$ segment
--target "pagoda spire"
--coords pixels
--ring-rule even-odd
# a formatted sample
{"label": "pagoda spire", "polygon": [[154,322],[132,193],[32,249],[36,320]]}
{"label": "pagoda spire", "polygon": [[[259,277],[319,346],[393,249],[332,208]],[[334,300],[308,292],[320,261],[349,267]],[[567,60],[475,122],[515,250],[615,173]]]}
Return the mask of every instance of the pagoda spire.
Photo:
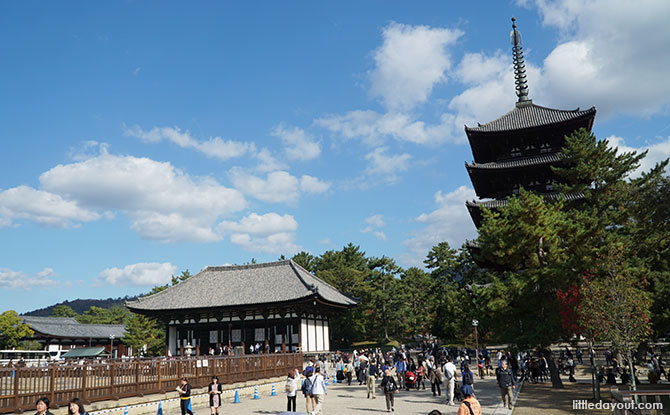
{"label": "pagoda spire", "polygon": [[526,75],[525,63],[523,55],[521,35],[516,26],[516,19],[512,16],[512,32],[510,33],[511,41],[513,45],[513,59],[515,78],[515,84],[516,94],[518,97],[518,103],[521,103],[530,101],[528,94],[529,90]]}

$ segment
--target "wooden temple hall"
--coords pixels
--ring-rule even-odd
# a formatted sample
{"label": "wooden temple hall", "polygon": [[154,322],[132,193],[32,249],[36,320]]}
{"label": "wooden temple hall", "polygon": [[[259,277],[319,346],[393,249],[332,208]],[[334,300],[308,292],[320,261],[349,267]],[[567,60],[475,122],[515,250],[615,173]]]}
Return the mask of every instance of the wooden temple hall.
{"label": "wooden temple hall", "polygon": [[[495,209],[506,205],[508,197],[519,193],[521,188],[541,194],[550,200],[559,197],[571,200],[580,199],[584,195],[559,195],[554,188],[557,178],[552,170],[552,166],[562,166],[561,150],[565,143],[565,136],[581,128],[591,130],[596,112],[595,106],[585,110],[564,110],[549,108],[537,105],[530,99],[520,34],[516,27],[515,19],[512,19],[513,58],[517,101],[513,109],[500,117],[487,123],[465,128],[474,159],[473,163],[466,163],[466,167],[476,193],[480,200],[465,202],[475,225],[480,228],[482,220],[482,208]],[[477,252],[478,247],[475,241],[468,244],[471,251]]]}
{"label": "wooden temple hall", "polygon": [[275,262],[236,266],[210,266],[188,279],[161,292],[126,303],[127,307],[133,312],[160,319],[166,323],[166,355],[178,356],[207,354],[212,349],[227,346],[239,353],[248,353],[250,346],[260,345],[260,350],[274,352],[287,351],[315,352],[328,351],[330,347],[329,317],[357,304],[357,300],[344,294],[315,276],[291,260]]}

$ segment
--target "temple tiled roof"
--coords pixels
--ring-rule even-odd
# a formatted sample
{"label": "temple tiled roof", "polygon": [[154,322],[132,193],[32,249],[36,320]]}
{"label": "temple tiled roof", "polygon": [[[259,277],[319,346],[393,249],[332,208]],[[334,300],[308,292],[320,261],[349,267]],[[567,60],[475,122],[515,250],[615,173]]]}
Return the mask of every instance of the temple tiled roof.
{"label": "temple tiled roof", "polygon": [[87,339],[91,338],[102,339],[107,339],[112,335],[116,338],[122,338],[125,330],[125,325],[83,324],[79,323],[73,318],[49,317],[27,316],[21,316],[23,323],[28,324],[37,333],[49,336],[64,338],[82,338]]}
{"label": "temple tiled roof", "polygon": [[345,307],[357,305],[357,301],[341,293],[336,289],[313,275],[291,260],[236,266],[218,266],[208,267],[192,277],[161,292],[129,302],[125,305],[133,311],[160,311],[236,307],[297,301],[317,297],[328,303]]}
{"label": "temple tiled roof", "polygon": [[596,112],[595,106],[585,110],[576,109],[574,110],[561,110],[548,108],[532,104],[532,101],[518,103],[511,111],[495,120],[484,124],[479,124],[475,127],[465,127],[466,132],[498,132],[518,130],[529,128],[545,126],[562,123],[568,121],[576,120],[583,117],[594,117]]}
{"label": "temple tiled roof", "polygon": [[[507,199],[495,199],[491,200],[479,201],[474,200],[470,201],[466,201],[466,206],[469,208],[485,208],[494,209],[506,206],[507,204]],[[584,199],[584,193],[566,194],[562,194],[557,192],[553,193],[543,194],[542,196],[549,199],[554,200],[561,198],[564,200],[569,201]]]}
{"label": "temple tiled roof", "polygon": [[560,153],[550,153],[537,156],[505,160],[505,161],[485,163],[466,163],[466,168],[471,169],[508,169],[555,163],[560,161],[561,157]]}

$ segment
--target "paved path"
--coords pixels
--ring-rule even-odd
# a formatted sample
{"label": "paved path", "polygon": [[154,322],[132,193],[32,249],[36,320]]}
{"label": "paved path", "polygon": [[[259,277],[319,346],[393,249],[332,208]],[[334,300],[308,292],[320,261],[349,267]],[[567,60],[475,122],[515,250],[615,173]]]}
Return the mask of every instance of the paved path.
{"label": "paved path", "polygon": [[[324,404],[324,415],[369,415],[376,412],[386,412],[384,395],[379,392],[376,400],[366,399],[366,391],[364,386],[359,386],[355,382],[350,387],[345,384],[330,384]],[[276,383],[277,396],[270,396],[270,385],[259,388],[260,399],[254,400],[249,396],[242,396],[240,404],[232,404],[230,399],[225,398],[220,414],[250,415],[263,414],[279,414],[286,410],[286,398],[283,393],[283,383]],[[458,406],[451,407],[447,405],[445,395],[433,397],[429,389],[423,390],[402,391],[396,395],[395,404],[395,413],[406,415],[427,415],[432,409],[437,409],[444,414],[456,414]],[[499,390],[493,378],[482,380],[476,380],[475,389],[476,396],[482,405],[484,414],[507,415],[511,414],[510,410],[502,408]],[[194,407],[195,415],[209,415],[209,407]],[[305,411],[305,401],[301,394],[297,398],[297,411]],[[179,415],[178,408],[168,410],[163,415]]]}

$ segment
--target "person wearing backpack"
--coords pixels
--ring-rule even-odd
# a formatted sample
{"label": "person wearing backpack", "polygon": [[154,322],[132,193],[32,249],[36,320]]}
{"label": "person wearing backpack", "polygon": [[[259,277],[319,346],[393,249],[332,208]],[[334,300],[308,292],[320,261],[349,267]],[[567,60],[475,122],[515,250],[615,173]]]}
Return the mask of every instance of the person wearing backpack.
{"label": "person wearing backpack", "polygon": [[380,385],[385,394],[387,411],[388,412],[394,411],[394,395],[398,388],[396,382],[389,369],[386,369]]}
{"label": "person wearing backpack", "polygon": [[302,383],[301,390],[306,400],[306,412],[310,413],[310,407],[313,411],[315,408],[315,404],[313,398],[311,394],[313,373],[313,367],[308,366],[303,373],[305,377]]}
{"label": "person wearing backpack", "polygon": [[300,385],[300,375],[298,370],[294,369],[293,371],[289,371],[288,376],[286,382],[285,389],[287,397],[287,411],[291,411],[296,412],[296,404],[298,385]]}
{"label": "person wearing backpack", "polygon": [[464,398],[458,410],[457,415],[482,415],[481,406],[477,399],[474,396],[474,392],[473,388],[469,385],[461,385],[461,393],[463,394]]}
{"label": "person wearing backpack", "polygon": [[474,375],[472,371],[470,370],[468,362],[463,365],[462,372],[462,385],[467,385],[471,386],[474,391]]}
{"label": "person wearing backpack", "polygon": [[433,367],[429,374],[429,378],[431,382],[431,390],[434,397],[436,394],[441,397],[441,392],[440,385],[442,384],[444,375],[443,374],[440,366],[435,364],[433,356],[430,356],[429,367]]}

